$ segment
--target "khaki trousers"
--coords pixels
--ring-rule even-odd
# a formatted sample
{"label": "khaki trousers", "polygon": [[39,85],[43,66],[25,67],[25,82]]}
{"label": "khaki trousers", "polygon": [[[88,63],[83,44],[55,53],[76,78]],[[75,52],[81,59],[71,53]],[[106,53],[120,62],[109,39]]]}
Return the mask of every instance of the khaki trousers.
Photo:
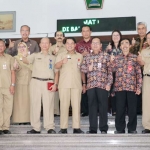
{"label": "khaki trousers", "polygon": [[13,95],[10,93],[9,88],[0,88],[0,130],[9,130],[10,124],[10,118],[12,113],[13,103]]}
{"label": "khaki trousers", "polygon": [[[31,126],[32,126],[34,130],[39,131],[41,130],[40,113],[41,115],[41,99],[42,97],[43,109],[43,113],[44,127],[46,130],[53,129],[54,129],[54,92],[49,92],[51,91],[47,90],[47,82],[49,81],[42,81],[35,79],[32,78],[30,84],[30,114]],[[51,82],[50,80],[49,82]]]}
{"label": "khaki trousers", "polygon": [[59,103],[59,92],[57,91],[55,92],[54,105],[54,114],[59,115],[60,114]]}
{"label": "khaki trousers", "polygon": [[81,89],[76,89],[69,88],[65,89],[59,89],[60,103],[60,128],[63,129],[67,129],[68,127],[68,121],[69,111],[70,101],[71,99],[72,113],[72,128],[80,128],[80,110],[81,94]]}
{"label": "khaki trousers", "polygon": [[149,129],[150,131],[150,77],[146,76],[143,77],[143,81],[142,96],[142,124],[145,129]]}

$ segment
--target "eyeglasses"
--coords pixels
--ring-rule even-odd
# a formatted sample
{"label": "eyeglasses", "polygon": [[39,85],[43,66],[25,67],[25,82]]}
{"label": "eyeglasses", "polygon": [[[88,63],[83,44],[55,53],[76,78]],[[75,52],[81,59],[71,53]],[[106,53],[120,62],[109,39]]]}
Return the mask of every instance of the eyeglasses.
{"label": "eyeglasses", "polygon": [[92,42],[92,45],[100,45],[100,43],[96,42],[97,43]]}
{"label": "eyeglasses", "polygon": [[29,32],[29,30],[21,30],[21,32]]}
{"label": "eyeglasses", "polygon": [[114,37],[119,37],[121,35],[117,34],[119,35],[111,35]]}
{"label": "eyeglasses", "polygon": [[19,46],[18,48],[20,49],[25,48],[27,47],[25,46]]}

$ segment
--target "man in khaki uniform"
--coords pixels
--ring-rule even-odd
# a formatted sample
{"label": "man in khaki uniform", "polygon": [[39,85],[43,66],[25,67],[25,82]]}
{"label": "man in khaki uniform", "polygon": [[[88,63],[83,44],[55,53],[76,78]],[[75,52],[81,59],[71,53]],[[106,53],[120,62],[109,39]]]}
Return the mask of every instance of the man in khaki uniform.
{"label": "man in khaki uniform", "polygon": [[10,118],[12,113],[13,103],[13,98],[15,82],[15,73],[13,68],[14,60],[10,55],[4,53],[5,47],[6,49],[5,44],[3,40],[0,40],[0,134],[11,134],[10,130],[9,132],[10,122]]}
{"label": "man in khaki uniform", "polygon": [[[41,103],[41,99],[42,97],[44,120],[44,128],[48,131],[46,132],[50,134],[54,134],[56,133],[54,130],[54,91],[56,91],[56,87],[58,82],[58,72],[54,73],[54,71],[55,57],[49,54],[48,51],[50,44],[50,42],[48,38],[44,38],[42,39],[41,40],[40,46],[41,48],[41,52],[32,54],[26,58],[23,58],[23,62],[33,64],[32,77],[30,84],[30,102],[31,100],[30,108],[30,112],[31,126],[34,128],[30,131],[27,131],[28,134],[33,134],[40,133],[41,127],[40,121]],[[51,86],[51,90],[48,90],[48,83],[55,83]]]}
{"label": "man in khaki uniform", "polygon": [[148,45],[149,45],[149,47],[145,48],[147,49],[142,50],[141,54],[139,51],[139,55],[138,58],[137,58],[140,65],[144,66],[143,75],[143,80],[142,97],[142,122],[144,129],[142,132],[144,134],[150,133],[150,33],[149,31],[146,36]]}
{"label": "man in khaki uniform", "polygon": [[66,48],[64,44],[63,45],[63,41],[65,38],[65,34],[64,33],[60,31],[56,31],[54,36],[56,37],[54,37],[56,41],[56,44],[52,45],[49,50],[50,53],[56,56],[61,53],[66,51]]}
{"label": "man in khaki uniform", "polygon": [[75,51],[76,42],[74,38],[66,38],[66,48],[68,52],[66,52],[62,53],[57,56],[56,61],[55,67],[56,69],[60,69],[59,86],[58,85],[59,90],[60,102],[60,125],[61,131],[60,129],[59,133],[67,133],[68,123],[68,116],[69,112],[70,100],[71,99],[72,110],[73,114],[73,122],[72,126],[74,130],[73,129],[73,133],[84,133],[80,128],[80,110],[81,94],[82,90],[81,77],[80,65],[82,61],[83,57],[82,55],[76,52]]}
{"label": "man in khaki uniform", "polygon": [[[56,44],[52,45],[49,50],[49,53],[55,56],[56,56],[61,53],[64,52],[66,52],[67,51],[64,44],[63,43],[64,37],[65,39],[65,35],[64,33],[60,31],[56,31],[54,35],[56,37],[54,37],[56,41]],[[54,107],[54,115],[57,116],[60,114],[59,103],[59,92],[57,91],[55,92]]]}

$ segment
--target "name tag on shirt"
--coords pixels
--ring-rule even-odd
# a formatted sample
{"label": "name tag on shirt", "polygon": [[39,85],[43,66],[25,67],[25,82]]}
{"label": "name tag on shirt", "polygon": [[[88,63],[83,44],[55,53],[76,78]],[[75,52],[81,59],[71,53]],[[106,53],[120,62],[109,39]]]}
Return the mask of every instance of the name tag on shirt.
{"label": "name tag on shirt", "polygon": [[98,63],[98,68],[101,68],[102,64],[100,63]]}
{"label": "name tag on shirt", "polygon": [[128,65],[128,71],[132,71],[133,67],[130,65]]}
{"label": "name tag on shirt", "polygon": [[53,69],[52,64],[52,60],[48,60],[50,61],[49,65],[49,69]]}
{"label": "name tag on shirt", "polygon": [[5,64],[3,64],[3,69],[6,70],[7,69],[7,65]]}

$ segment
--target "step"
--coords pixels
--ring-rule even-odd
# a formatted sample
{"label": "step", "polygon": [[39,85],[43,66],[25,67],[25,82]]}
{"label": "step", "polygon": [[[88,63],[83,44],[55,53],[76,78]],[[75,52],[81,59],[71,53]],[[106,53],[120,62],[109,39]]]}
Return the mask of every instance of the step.
{"label": "step", "polygon": [[[138,134],[127,134],[127,128],[126,130],[126,134],[114,134],[115,128],[115,117],[109,115],[108,120],[109,127],[108,134],[106,135],[102,134],[98,130],[98,134],[73,134],[71,124],[72,126],[72,117],[69,117],[69,121],[68,134],[58,134],[58,132],[60,129],[60,117],[55,117],[55,129],[57,133],[57,134],[52,134],[54,135],[47,134],[47,130],[46,132],[42,126],[41,134],[35,134],[37,135],[31,134],[26,134],[27,131],[32,129],[33,128],[29,125],[13,125],[13,123],[10,127],[12,134],[8,135],[0,135],[0,150],[129,150],[127,149],[134,150],[150,150],[150,135],[146,134],[140,134],[143,129],[142,124],[142,120],[141,116],[137,116],[137,128]],[[81,117],[81,129],[85,132],[89,130],[89,121],[88,117]],[[128,117],[126,117],[126,122],[128,121]],[[43,119],[44,118],[41,118],[41,123]]]}
{"label": "step", "polygon": [[16,150],[21,149],[19,150],[26,149],[35,150],[47,149],[51,149],[53,150],[58,149],[63,150],[80,149],[78,150],[87,149],[85,150],[96,149],[108,149],[106,150],[113,149],[118,150],[129,149],[133,150],[133,149],[137,148],[137,150],[146,150],[150,149],[150,136],[148,135],[144,135],[140,134],[134,135],[125,134],[119,135],[110,134],[104,135],[100,134],[94,135],[81,134],[83,135],[74,134],[60,135],[56,134],[56,135],[41,134],[37,135],[17,134],[13,134],[9,135],[6,135],[0,136],[0,148],[1,150],[5,149],[10,150],[8,149]]}

